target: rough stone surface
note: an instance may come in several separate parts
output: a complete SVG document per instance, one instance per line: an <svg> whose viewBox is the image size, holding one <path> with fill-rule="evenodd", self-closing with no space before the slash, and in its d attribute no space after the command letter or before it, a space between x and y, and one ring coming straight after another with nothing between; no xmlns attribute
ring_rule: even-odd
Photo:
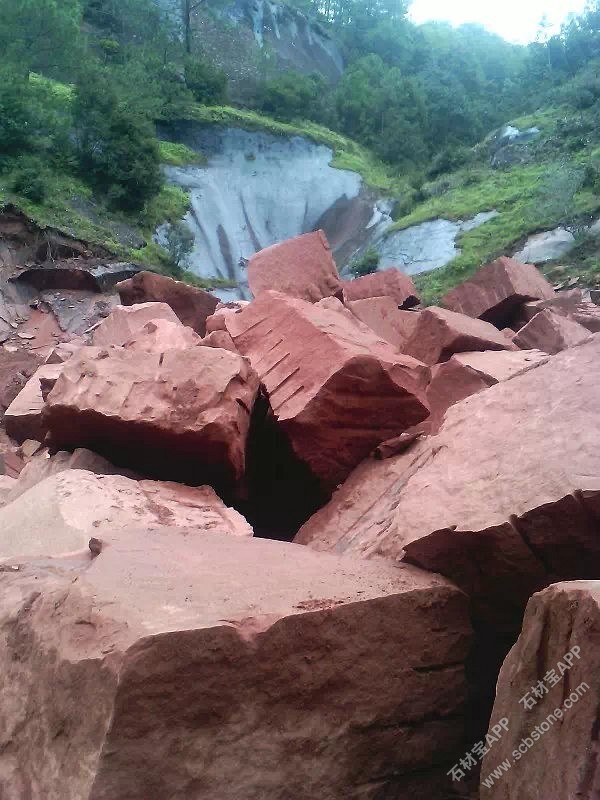
<svg viewBox="0 0 600 800"><path fill-rule="evenodd" d="M249 304L248 301L238 300L240 301L232 301L225 303L219 303L213 315L207 318L206 325L206 331L207 335L217 331L226 331L227 329L225 321L225 317L229 314L233 314L238 313Z"/></svg>
<svg viewBox="0 0 600 800"><path fill-rule="evenodd" d="M5 410L10 405L29 379L40 365L40 360L37 355L20 349L15 352L8 352L0 346L0 418Z"/></svg>
<svg viewBox="0 0 600 800"><path fill-rule="evenodd" d="M341 284L328 242L323 231L315 231L271 246L258 252L250 258L247 270L250 289L255 297L264 290L275 290L290 296L311 302L316 302L328 296L341 295Z"/></svg>
<svg viewBox="0 0 600 800"><path fill-rule="evenodd" d="M514 348L510 341L492 325L483 321L433 306L426 309L419 313L418 321L411 336L403 345L403 352L429 365L432 365L447 360L453 353L490 350L509 350Z"/></svg>
<svg viewBox="0 0 600 800"><path fill-rule="evenodd" d="M202 346L218 348L228 350L232 352L238 352L236 347L229 333L223 330L217 330L208 334L200 341L200 345Z"/></svg>
<svg viewBox="0 0 600 800"><path fill-rule="evenodd" d="M513 340L515 344L525 350L536 348L553 355L569 347L574 346L590 338L591 334L588 330L575 321L546 309L540 312L516 334Z"/></svg>
<svg viewBox="0 0 600 800"><path fill-rule="evenodd" d="M354 301L383 296L391 297L399 308L409 308L419 303L420 299L414 284L411 278L396 268L391 268L380 271L348 281L343 281L343 289L345 301Z"/></svg>
<svg viewBox="0 0 600 800"><path fill-rule="evenodd" d="M51 456L47 450L39 453L33 458L29 460L21 471L16 482L11 491L9 498L12 501L42 481L54 475L67 470L82 470L100 475L120 475L136 480L140 480L139 476L132 471L116 467L107 460L95 453L84 448L77 448L73 452L59 451Z"/></svg>
<svg viewBox="0 0 600 800"><path fill-rule="evenodd" d="M553 289L535 266L521 263L510 258L502 257L481 269L469 280L447 293L442 300L442 304L450 310L486 320L501 328L509 326L510 317L520 304L527 301L552 298L555 294Z"/></svg>
<svg viewBox="0 0 600 800"><path fill-rule="evenodd" d="M598 763L598 709L600 697L600 584L596 580L556 584L534 596L528 603L521 635L504 663L498 680L497 695L491 722L492 727L502 718L510 719L508 729L490 751L482 764L481 800L539 800L577 798L592 800L600 793L600 767ZM486 787L494 770L507 759L511 764L510 769ZM542 681L537 699L531 690Z"/></svg>
<svg viewBox="0 0 600 800"><path fill-rule="evenodd" d="M179 321L173 310L165 303L152 302L133 305L127 307L117 306L106 319L101 322L94 332L92 341L95 346L106 346L110 345L121 346L132 339L148 322L163 319L179 325Z"/></svg>
<svg viewBox="0 0 600 800"><path fill-rule="evenodd" d="M181 351L168 351L160 355L120 349L85 348L66 364L54 388L48 397L45 417L54 447L65 449L86 447L105 456L113 463L137 469L155 477L228 487L240 480L244 472L246 443L251 412L258 390L258 377L247 361L238 355L221 349L194 347L182 356Z"/></svg>
<svg viewBox="0 0 600 800"><path fill-rule="evenodd" d="M27 439L33 439L42 442L46 436L47 427L42 418L42 414L45 404L42 392L42 383L43 379L55 380L61 372L64 366L63 364L48 364L40 367L33 375L7 409L4 416L4 426L8 434L20 444Z"/></svg>
<svg viewBox="0 0 600 800"><path fill-rule="evenodd" d="M593 333L600 332L600 311L594 303L584 301L582 293L579 289L557 293L556 297L550 300L526 303L520 309L517 321L519 328L523 327L541 311L548 310L575 321Z"/></svg>
<svg viewBox="0 0 600 800"><path fill-rule="evenodd" d="M0 474L0 508L8 502L8 499L11 493L14 489L17 482L16 479L9 476Z"/></svg>
<svg viewBox="0 0 600 800"><path fill-rule="evenodd" d="M150 353L161 353L171 350L185 350L199 345L202 341L201 337L189 327L183 325L179 322L175 323L164 319L157 319L146 323L142 329L138 331L127 341L123 345L125 349Z"/></svg>
<svg viewBox="0 0 600 800"><path fill-rule="evenodd" d="M495 351L460 353L453 356L445 363L437 365L432 371L432 379L427 390L427 398L431 413L427 422L429 434L437 432L447 409L456 403L499 382L515 377L548 361L549 355L537 350L512 352Z"/></svg>
<svg viewBox="0 0 600 800"><path fill-rule="evenodd" d="M85 551L91 537L102 539L104 534L114 538L122 528L142 527L149 533L158 526L186 527L238 536L252 536L252 529L236 511L225 506L210 486L195 488L173 483L142 480L138 482L120 475L98 475L86 471L69 469L47 478L9 502L0 512L0 560L36 556L59 556Z"/></svg>
<svg viewBox="0 0 600 800"><path fill-rule="evenodd" d="M525 245L521 250L514 254L514 259L522 263L541 264L556 259L560 258L566 253L574 247L576 241L574 235L563 227L559 227L554 230L542 232L529 237Z"/></svg>
<svg viewBox="0 0 600 800"><path fill-rule="evenodd" d="M239 351L249 358L267 390L272 408L280 427L288 437L294 451L327 488L334 488L379 443L396 435L424 419L428 414L423 392L429 378L429 370L414 359L398 354L394 348L380 339L337 301L330 300L314 305L274 292L265 292L241 313L226 317L228 329Z"/></svg>
<svg viewBox="0 0 600 800"><path fill-rule="evenodd" d="M400 311L394 299L388 296L368 298L361 300L348 302L347 305L356 317L370 328L379 336L397 349L401 348L406 339L404 333L405 325L401 317L409 312Z"/></svg>
<svg viewBox="0 0 600 800"><path fill-rule="evenodd" d="M554 580L593 577L600 571L600 443L600 380L596 366L600 351L600 335L591 342L563 352L539 367L460 402L449 409L439 435L418 442L407 453L385 461L369 461L360 466L328 504L301 529L295 541L322 550L410 560L453 579L474 598L476 617L513 628L518 622L528 596Z"/></svg>
<svg viewBox="0 0 600 800"><path fill-rule="evenodd" d="M126 306L151 302L165 303L171 307L183 325L190 327L202 337L206 334L206 318L213 314L219 301L215 296L201 289L152 272L143 271L131 278L116 285L122 303Z"/></svg>
<svg viewBox="0 0 600 800"><path fill-rule="evenodd" d="M101 534L94 559L19 561L19 569L0 572L0 673L3 677L3 723L0 729L0 796L10 800L145 800L178 796L208 800L352 800L444 798L448 793L446 772L461 748L465 686L463 664L469 643L468 612L464 596L445 580L410 567L343 559L278 542L210 535L191 529L162 528Z"/></svg>

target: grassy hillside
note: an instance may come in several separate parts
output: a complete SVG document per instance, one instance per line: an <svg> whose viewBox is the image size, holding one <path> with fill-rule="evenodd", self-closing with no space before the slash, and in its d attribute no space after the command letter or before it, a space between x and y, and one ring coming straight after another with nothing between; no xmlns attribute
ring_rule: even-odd
<svg viewBox="0 0 600 800"><path fill-rule="evenodd" d="M521 129L538 125L542 134L530 144L515 151L514 157L521 163L495 169L490 166L490 141L485 141L471 152L464 166L423 186L422 193L426 198L393 225L396 230L441 217L452 220L467 220L480 212L498 210L499 216L479 228L463 234L458 243L463 253L444 268L419 276L417 280L426 301L435 302L446 291L467 278L481 265L501 255L510 253L531 234L567 224L575 233L577 245L562 261L569 268L559 274L578 274L593 286L600 281L600 243L584 236L583 229L600 210L600 198L595 181L595 164L598 156L595 125L586 113L574 114L572 109L546 109L525 118L513 120L512 124ZM552 276L558 276L555 263L543 267Z"/></svg>

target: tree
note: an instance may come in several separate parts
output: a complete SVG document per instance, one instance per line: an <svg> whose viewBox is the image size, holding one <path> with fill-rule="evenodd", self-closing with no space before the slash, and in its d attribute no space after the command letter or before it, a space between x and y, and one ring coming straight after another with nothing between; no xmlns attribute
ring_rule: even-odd
<svg viewBox="0 0 600 800"><path fill-rule="evenodd" d="M225 73L204 60L188 58L185 67L185 82L197 102L207 105L222 105L227 103L228 97L228 81Z"/></svg>
<svg viewBox="0 0 600 800"><path fill-rule="evenodd" d="M100 69L87 70L78 83L74 112L80 169L93 186L106 193L110 202L121 208L134 210L139 209L160 190L162 183L159 152L152 125L147 119L131 110L118 96L107 80L109 74Z"/></svg>
<svg viewBox="0 0 600 800"><path fill-rule="evenodd" d="M81 39L80 33L81 11L79 0L0 0L0 51L5 59L21 65L24 74L34 71L60 77L78 61Z"/></svg>
<svg viewBox="0 0 600 800"><path fill-rule="evenodd" d="M183 266L187 265L188 259L194 248L194 235L187 225L182 221L178 221L170 226L166 235L166 248L169 254L171 261L175 267L179 269Z"/></svg>

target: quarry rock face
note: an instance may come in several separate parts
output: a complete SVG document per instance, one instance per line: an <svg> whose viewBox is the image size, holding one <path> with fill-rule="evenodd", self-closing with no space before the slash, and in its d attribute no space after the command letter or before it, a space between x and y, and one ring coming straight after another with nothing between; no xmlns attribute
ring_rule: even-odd
<svg viewBox="0 0 600 800"><path fill-rule="evenodd" d="M56 380L63 368L63 364L50 364L41 366L32 376L7 409L4 416L4 426L8 434L16 441L22 444L27 438L43 442L47 428L42 417L42 413L44 406L44 400L42 392L42 380Z"/></svg>
<svg viewBox="0 0 600 800"><path fill-rule="evenodd" d="M531 371L490 388L449 408L439 435L418 441L408 452L383 462L367 461L358 468L328 504L301 528L295 540L312 548L372 557L382 556L396 560L405 559L451 578L472 597L475 617L502 627L515 627L529 595L555 580L592 577L600 572L600 449L597 437L600 409L600 379L595 365L600 354L600 336L595 336L592 342L567 350Z"/></svg>
<svg viewBox="0 0 600 800"><path fill-rule="evenodd" d="M574 320L548 310L543 310L538 313L522 328L518 332L513 339L514 343L523 349L529 349L536 348L550 354L555 354L569 347L576 345L589 339L591 334L588 330Z"/></svg>
<svg viewBox="0 0 600 800"><path fill-rule="evenodd" d="M110 345L121 346L132 339L149 322L161 319L166 320L172 323L179 324L179 320L171 308L165 303L150 302L127 306L118 306L111 312L109 316L100 323L93 333L92 343L96 346L104 347Z"/></svg>
<svg viewBox="0 0 600 800"><path fill-rule="evenodd" d="M453 311L488 321L500 328L510 326L511 315L518 310L521 304L527 301L550 299L555 296L554 290L535 266L521 263L510 258L502 257L481 269L470 279L447 293L442 300L443 306Z"/></svg>
<svg viewBox="0 0 600 800"><path fill-rule="evenodd" d="M278 291L290 296L311 302L316 302L328 296L341 296L341 283L328 241L322 230L299 236L271 246L261 250L250 258L247 269L249 288L256 298L264 289Z"/></svg>
<svg viewBox="0 0 600 800"><path fill-rule="evenodd" d="M490 350L509 350L514 348L504 335L489 323L434 306L421 311L411 337L403 344L403 352L429 365L432 365L447 360L453 353Z"/></svg>
<svg viewBox="0 0 600 800"><path fill-rule="evenodd" d="M240 480L244 472L246 442L252 409L258 390L258 377L245 359L228 351L205 347L193 347L182 356L181 351L173 350L160 354L131 351L120 348L85 348L65 365L55 386L48 397L44 415L54 448L70 449L86 447L105 456L111 461L159 477L184 479L197 484L207 482L220 487L228 487Z"/></svg>
<svg viewBox="0 0 600 800"><path fill-rule="evenodd" d="M194 529L161 528L121 530L77 559L18 559L0 573L0 661L3 720L0 729L0 795L8 800L141 800L178 795L213 800L362 799L443 797L450 781L446 773L461 747L465 687L464 662L471 637L465 596L444 580L411 567L344 559L281 543L208 534Z"/></svg>
<svg viewBox="0 0 600 800"><path fill-rule="evenodd" d="M226 317L228 329L238 350L249 359L265 387L278 425L288 438L297 457L304 462L326 487L335 488L376 445L425 419L428 414L424 395L430 372L422 363L400 354L361 323L337 301L331 300L315 305L274 292L263 292L254 302L240 313Z"/></svg>
<svg viewBox="0 0 600 800"><path fill-rule="evenodd" d="M172 527L193 527L195 531L208 531L237 536L252 536L252 529L238 513L224 505L210 486L194 488L174 483L149 481L135 481L120 475L98 475L82 470L69 469L47 478L6 504L0 511L0 561L16 557L47 556L55 557L85 551L91 536L100 540L106 535L111 542L125 527L140 526L149 532L158 526L166 524Z"/></svg>
<svg viewBox="0 0 600 800"><path fill-rule="evenodd" d="M556 584L534 596L528 603L521 634L502 667L498 681L496 700L490 726L495 725L502 718L509 719L509 728L486 756L482 766L481 800L546 800L550 798L595 798L600 788L600 772L598 762L598 706L600 698L600 588L597 580Z"/></svg>
<svg viewBox="0 0 600 800"><path fill-rule="evenodd" d="M151 302L158 302L167 304L174 312L183 325L190 327L202 337L206 334L206 318L213 314L218 304L218 298L201 289L153 272L144 271L139 273L130 279L119 283L116 287L123 305L129 306Z"/></svg>
<svg viewBox="0 0 600 800"><path fill-rule="evenodd" d="M343 281L343 289L345 301L354 301L377 297L391 297L399 308L407 309L418 304L420 300L413 281L410 277L396 268L391 268L350 280Z"/></svg>

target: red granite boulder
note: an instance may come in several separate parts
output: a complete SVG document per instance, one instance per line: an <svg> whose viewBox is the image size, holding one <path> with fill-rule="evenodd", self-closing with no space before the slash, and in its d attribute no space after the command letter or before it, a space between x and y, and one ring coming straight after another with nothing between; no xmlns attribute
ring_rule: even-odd
<svg viewBox="0 0 600 800"><path fill-rule="evenodd" d="M143 328L135 333L132 338L123 343L124 349L150 353L161 353L171 350L185 350L199 345L202 341L201 337L189 327L183 325L179 322L174 322L164 319L155 319L145 324Z"/></svg>
<svg viewBox="0 0 600 800"><path fill-rule="evenodd" d="M598 708L600 703L600 587L597 581L580 581L571 583L559 583L532 597L528 604L520 636L501 669L490 730L505 718L509 723L499 740L494 743L482 764L481 800L541 800L575 798L591 800L597 796L600 785L600 766L598 762Z"/></svg>
<svg viewBox="0 0 600 800"><path fill-rule="evenodd" d="M132 468L161 479L180 480L197 484L208 483L222 488L230 487L242 478L245 465L245 452L251 414L259 385L258 377L245 359L235 353L208 347L192 347L182 356L181 351L171 350L161 354L131 351L120 348L84 348L65 365L56 384L47 399L44 420L49 430L53 447L67 449L86 447L108 458L112 463Z"/></svg>
<svg viewBox="0 0 600 800"><path fill-rule="evenodd" d="M47 427L41 416L45 405L42 390L42 381L47 379L55 381L65 365L59 363L42 365L31 377L7 409L4 416L4 426L9 436L19 443L31 439L42 442L46 436Z"/></svg>
<svg viewBox="0 0 600 800"><path fill-rule="evenodd" d="M496 351L462 353L454 355L446 362L435 366L432 371L432 379L427 391L427 398L431 412L429 420L429 432L436 432L443 419L445 413L450 406L501 381L515 377L548 361L549 355L536 350L518 352Z"/></svg>
<svg viewBox="0 0 600 800"><path fill-rule="evenodd" d="M273 541L220 536L194 529L163 528L100 532L80 559L19 559L0 571L0 701L3 711L0 729L0 796L5 800L146 800L179 796L207 800L326 800L391 798L441 800L448 796L448 769L461 752L464 729L465 662L471 634L464 595L443 579L407 566L344 559Z"/></svg>
<svg viewBox="0 0 600 800"><path fill-rule="evenodd" d="M368 298L361 300L347 302L347 306L358 319L370 328L379 336L397 349L401 349L407 338L404 333L406 326L401 316L414 312L400 311L394 299L388 296ZM415 314L415 324L417 319Z"/></svg>
<svg viewBox="0 0 600 800"><path fill-rule="evenodd" d="M143 480L138 481L119 475L98 475L85 470L67 469L44 479L19 495L17 482L7 504L0 510L0 560L37 556L59 556L85 551L91 538L118 537L119 531L128 527L140 527L149 532L161 525L241 536L253 536L252 529L240 514L224 505L210 486L190 487L175 483Z"/></svg>
<svg viewBox="0 0 600 800"><path fill-rule="evenodd" d="M439 434L417 442L408 452L384 461L367 461L356 470L327 506L304 525L294 541L316 548L371 557L403 558L451 578L473 597L476 618L512 629L519 622L526 600L535 591L557 579L588 578L600 573L600 375L596 367L600 356L600 335L588 343L566 350L531 371L494 386L449 408Z"/></svg>
<svg viewBox="0 0 600 800"><path fill-rule="evenodd" d="M509 258L503 257L482 268L470 279L447 293L442 300L443 306L453 311L490 322L499 328L511 327L511 318L522 303L533 300L549 299L555 296L554 290L535 266L521 263Z"/></svg>
<svg viewBox="0 0 600 800"><path fill-rule="evenodd" d="M107 318L102 321L94 331L92 341L95 346L105 347L110 345L121 346L132 339L149 322L163 319L175 324L181 324L172 309L166 303L151 302L126 307L118 305Z"/></svg>
<svg viewBox="0 0 600 800"><path fill-rule="evenodd" d="M543 310L536 314L513 338L513 342L522 349L527 350L536 348L552 355L588 340L591 336L590 332L574 320L548 310Z"/></svg>
<svg viewBox="0 0 600 800"><path fill-rule="evenodd" d="M421 311L411 336L403 345L402 352L430 365L445 361L454 353L491 350L515 350L515 346L499 331L489 323L433 306Z"/></svg>
<svg viewBox="0 0 600 800"><path fill-rule="evenodd" d="M117 289L122 303L126 306L156 302L164 303L170 306L181 322L192 329L202 337L206 334L206 318L213 314L219 301L216 297L201 289L153 272L144 271L139 273L130 279L117 284Z"/></svg>
<svg viewBox="0 0 600 800"><path fill-rule="evenodd" d="M296 455L329 490L336 487L377 444L399 434L428 416L424 391L429 379L429 370L416 360L399 354L392 346L380 339L337 301L328 300L315 305L275 292L265 292L242 312L226 317L226 324L238 350L249 358L265 387L278 424L285 433Z"/></svg>
<svg viewBox="0 0 600 800"><path fill-rule="evenodd" d="M383 296L391 297L399 308L407 309L421 302L414 283L410 277L396 268L393 267L351 280L343 281L344 300L349 301L354 301Z"/></svg>
<svg viewBox="0 0 600 800"><path fill-rule="evenodd" d="M310 302L316 302L328 296L341 296L341 283L328 241L323 231L318 231L302 235L271 246L260 251L250 258L247 270L249 286L255 298L264 290L274 290Z"/></svg>

